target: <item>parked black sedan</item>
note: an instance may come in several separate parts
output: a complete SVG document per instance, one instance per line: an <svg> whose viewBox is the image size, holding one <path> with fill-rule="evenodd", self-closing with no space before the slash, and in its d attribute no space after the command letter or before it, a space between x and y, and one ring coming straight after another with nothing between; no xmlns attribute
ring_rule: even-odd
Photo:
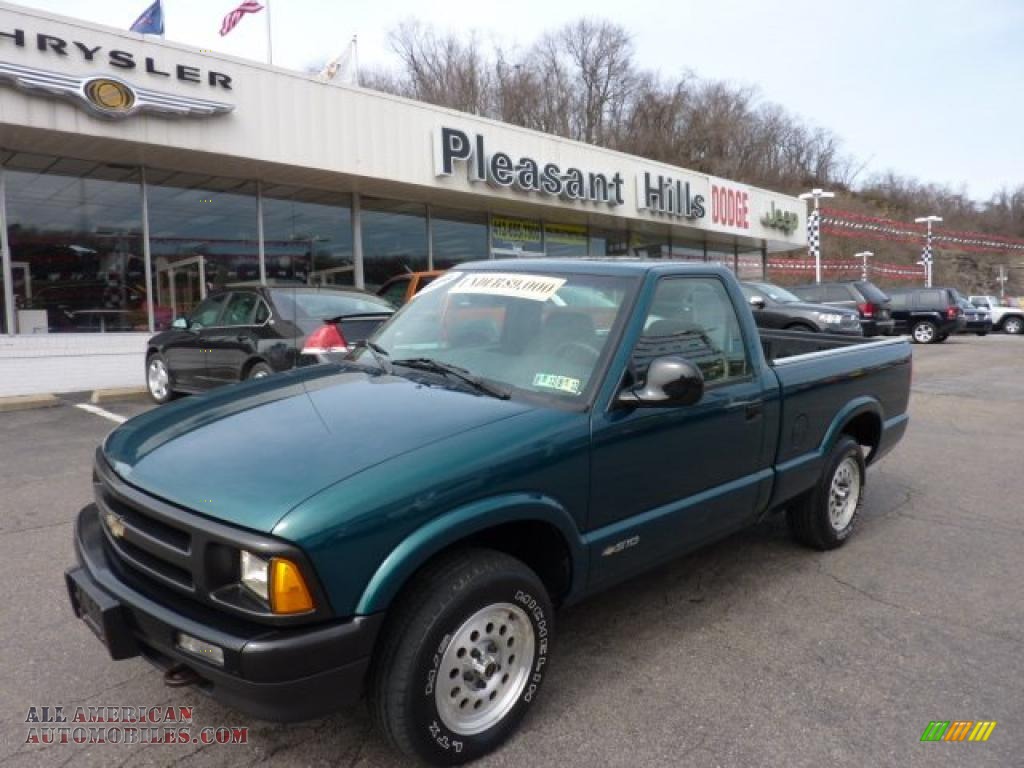
<svg viewBox="0 0 1024 768"><path fill-rule="evenodd" d="M789 291L773 284L762 282L742 282L741 287L750 304L758 327L861 336L863 333L858 312L840 307L821 304L808 303Z"/></svg>
<svg viewBox="0 0 1024 768"><path fill-rule="evenodd" d="M167 402L178 393L195 393L228 383L265 376L301 365L317 363L345 353L351 345L366 338L396 310L391 303L372 294L353 289L299 286L237 287L208 296L188 315L177 318L170 328L151 337L147 345L146 366L147 387L152 399L159 403Z"/></svg>

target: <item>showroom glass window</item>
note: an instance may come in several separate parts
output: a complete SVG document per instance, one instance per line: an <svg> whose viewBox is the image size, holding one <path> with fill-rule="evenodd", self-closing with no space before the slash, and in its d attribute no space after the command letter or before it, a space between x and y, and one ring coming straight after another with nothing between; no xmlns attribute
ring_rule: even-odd
<svg viewBox="0 0 1024 768"><path fill-rule="evenodd" d="M148 331L148 317L141 226L141 189L136 168L15 152L5 161L6 207L17 333Z"/></svg>
<svg viewBox="0 0 1024 768"><path fill-rule="evenodd" d="M545 223L544 233L545 249L547 257L582 257L588 255L588 234L586 225Z"/></svg>
<svg viewBox="0 0 1024 768"><path fill-rule="evenodd" d="M517 218L504 216L492 216L491 221L491 242L493 255L498 258L506 258L520 256L543 256L545 252L544 248L543 231L542 223L538 220Z"/></svg>
<svg viewBox="0 0 1024 768"><path fill-rule="evenodd" d="M312 284L354 285L354 266L350 196L331 192L280 187L267 187L263 195L264 246L266 275L268 282L290 282Z"/></svg>
<svg viewBox="0 0 1024 768"><path fill-rule="evenodd" d="M376 290L389 278L403 273L428 270L426 210L425 205L363 198L361 210L361 224L365 288L369 290Z"/></svg>
<svg viewBox="0 0 1024 768"><path fill-rule="evenodd" d="M158 329L165 328L176 316L189 313L207 293L241 284L256 284L260 279L257 234L257 205L255 183L190 174L147 170L147 186L152 266L155 285L154 298L155 323Z"/></svg>
<svg viewBox="0 0 1024 768"><path fill-rule="evenodd" d="M433 258L433 269L444 270L462 262L489 259L488 243L487 218L486 213L431 207L431 227Z"/></svg>
<svg viewBox="0 0 1024 768"><path fill-rule="evenodd" d="M703 242L685 240L681 238L673 237L671 243L670 258L674 260L685 261L701 262L705 261L705 250Z"/></svg>
<svg viewBox="0 0 1024 768"><path fill-rule="evenodd" d="M612 256L628 256L628 232L624 230L603 230L591 228L589 235L589 255L601 257Z"/></svg>
<svg viewBox="0 0 1024 768"><path fill-rule="evenodd" d="M630 241L629 256L647 259L670 258L670 247L668 233L654 230L647 231L631 230L630 235Z"/></svg>

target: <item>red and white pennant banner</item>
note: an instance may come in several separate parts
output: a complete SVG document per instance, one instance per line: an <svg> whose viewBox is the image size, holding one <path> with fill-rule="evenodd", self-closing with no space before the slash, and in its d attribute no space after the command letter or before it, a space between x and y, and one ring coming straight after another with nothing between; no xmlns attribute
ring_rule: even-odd
<svg viewBox="0 0 1024 768"><path fill-rule="evenodd" d="M821 233L844 237L863 237L871 239L921 244L927 231L924 225L859 214L843 210L822 208ZM932 228L932 247L945 247L960 251L1004 253L1009 252L1024 252L1024 240L990 235L982 233Z"/></svg>

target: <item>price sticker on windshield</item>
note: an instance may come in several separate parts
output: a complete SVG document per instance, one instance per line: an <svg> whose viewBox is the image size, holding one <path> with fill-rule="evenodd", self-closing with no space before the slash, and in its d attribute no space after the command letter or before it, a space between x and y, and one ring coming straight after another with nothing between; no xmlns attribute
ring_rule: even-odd
<svg viewBox="0 0 1024 768"><path fill-rule="evenodd" d="M450 290L450 294L481 294L519 298L533 301L544 302L551 298L566 282L565 278L540 275L483 272L466 276Z"/></svg>

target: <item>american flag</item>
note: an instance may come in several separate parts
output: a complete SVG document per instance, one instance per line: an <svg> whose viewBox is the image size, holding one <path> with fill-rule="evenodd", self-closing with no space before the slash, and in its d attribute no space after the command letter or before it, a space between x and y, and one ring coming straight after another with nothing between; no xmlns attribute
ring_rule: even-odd
<svg viewBox="0 0 1024 768"><path fill-rule="evenodd" d="M264 7L254 0L245 0L236 8L230 12L224 17L220 31L221 36L227 35L240 21L245 14L260 12Z"/></svg>

